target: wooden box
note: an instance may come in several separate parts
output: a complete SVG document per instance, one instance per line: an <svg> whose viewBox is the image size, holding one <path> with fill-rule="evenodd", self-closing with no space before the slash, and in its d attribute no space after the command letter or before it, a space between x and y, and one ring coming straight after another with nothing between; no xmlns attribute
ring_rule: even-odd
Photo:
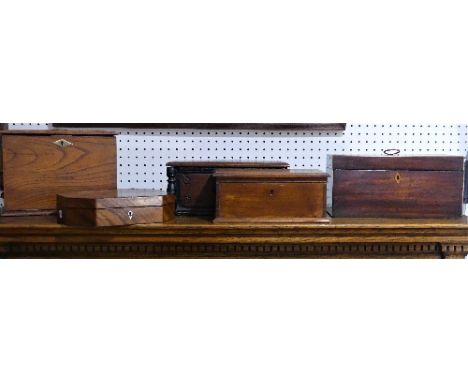
<svg viewBox="0 0 468 382"><path fill-rule="evenodd" d="M239 222L256 223L293 223L328 222L325 209L326 199L327 174L316 170L260 170L248 169L238 170L227 169L216 171L214 175L216 182L216 223L235 223Z"/></svg>
<svg viewBox="0 0 468 382"><path fill-rule="evenodd" d="M336 155L329 157L329 170L333 175L332 198L332 216L337 217L427 218L443 218L458 217L462 215L463 192L464 158L456 156L385 157L346 156Z"/></svg>
<svg viewBox="0 0 468 382"><path fill-rule="evenodd" d="M168 186L167 192L176 195L176 215L200 215L213 216L215 211L215 183L212 176L215 170L224 168L241 169L285 169L289 167L288 163L282 162L238 162L218 161L190 162L177 161L167 163Z"/></svg>
<svg viewBox="0 0 468 382"><path fill-rule="evenodd" d="M4 208L3 215L40 214L49 213L56 210L56 195L63 192L85 190L115 189L117 184L116 177L116 141L114 133L101 131L78 131L55 130L12 130L0 132L2 157L0 164L0 187L4 192Z"/></svg>
<svg viewBox="0 0 468 382"><path fill-rule="evenodd" d="M175 197L160 191L148 190L103 190L99 191L80 191L61 194L57 195L57 208L58 222L66 225L85 226L116 226L149 223L160 223L172 220L175 214Z"/></svg>

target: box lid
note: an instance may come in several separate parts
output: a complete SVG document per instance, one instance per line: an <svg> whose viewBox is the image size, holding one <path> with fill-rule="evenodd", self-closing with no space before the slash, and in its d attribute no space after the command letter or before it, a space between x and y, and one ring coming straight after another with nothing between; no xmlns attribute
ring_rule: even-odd
<svg viewBox="0 0 468 382"><path fill-rule="evenodd" d="M178 167L201 167L224 168L288 168L289 164L285 162L277 161L252 162L244 161L173 161L166 163L167 166Z"/></svg>
<svg viewBox="0 0 468 382"><path fill-rule="evenodd" d="M262 180L294 181L298 180L313 181L327 181L328 173L313 169L309 170L298 170L276 169L220 169L215 171L214 175L216 179L225 180L238 180L242 179L249 180L253 180L257 179Z"/></svg>
<svg viewBox="0 0 468 382"><path fill-rule="evenodd" d="M175 196L158 190L132 190L121 189L117 190L82 191L68 192L57 195L57 205L59 209L66 208L87 208L92 209L130 207L161 206L175 202Z"/></svg>
<svg viewBox="0 0 468 382"><path fill-rule="evenodd" d="M69 129L71 130L63 129L55 129L33 130L1 130L0 135L11 135L46 136L60 135L81 136L115 136L116 134L115 132L107 130L89 130Z"/></svg>
<svg viewBox="0 0 468 382"><path fill-rule="evenodd" d="M332 169L357 170L412 170L435 171L463 171L464 156L396 156L390 157L362 156L340 155L331 155Z"/></svg>

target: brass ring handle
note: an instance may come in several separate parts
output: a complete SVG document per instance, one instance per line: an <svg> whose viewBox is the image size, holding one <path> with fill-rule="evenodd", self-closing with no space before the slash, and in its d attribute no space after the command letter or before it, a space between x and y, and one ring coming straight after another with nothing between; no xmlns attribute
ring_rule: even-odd
<svg viewBox="0 0 468 382"><path fill-rule="evenodd" d="M385 149L387 150L383 150L383 153L388 156L395 156L400 154L401 150L397 149Z"/></svg>

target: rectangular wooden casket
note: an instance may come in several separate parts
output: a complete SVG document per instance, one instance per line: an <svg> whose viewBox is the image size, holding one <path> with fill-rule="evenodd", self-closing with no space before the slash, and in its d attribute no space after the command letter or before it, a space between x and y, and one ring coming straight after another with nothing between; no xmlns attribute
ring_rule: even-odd
<svg viewBox="0 0 468 382"><path fill-rule="evenodd" d="M253 223L295 223L328 222L325 209L326 199L327 173L314 170L263 170L245 169L241 170L225 169L216 171L214 175L216 182L216 216L214 223L236 223L240 222Z"/></svg>
<svg viewBox="0 0 468 382"><path fill-rule="evenodd" d="M62 194L57 195L57 208L58 222L65 225L86 226L115 226L150 223L160 223L172 220L175 215L175 197L160 191L148 190L104 190L100 191L81 191Z"/></svg>
<svg viewBox="0 0 468 382"><path fill-rule="evenodd" d="M224 168L241 169L285 169L289 167L289 164L284 162L246 162L212 161L187 162L185 161L175 161L167 163L168 186L167 192L176 195L176 215L197 215L214 216L215 210L215 182L212 176L215 170Z"/></svg>
<svg viewBox="0 0 468 382"><path fill-rule="evenodd" d="M115 189L117 185L116 172L116 139L113 132L81 130L50 130L12 130L0 132L2 157L0 164L0 189L4 191L4 206L3 215L17 215L40 214L55 212L56 208L56 194L65 192L83 190Z"/></svg>
<svg viewBox="0 0 468 382"><path fill-rule="evenodd" d="M332 216L337 217L371 217L394 218L445 218L458 217L462 216L463 198L464 157L458 156L375 157L334 155L329 157L329 171L333 174L332 197Z"/></svg>

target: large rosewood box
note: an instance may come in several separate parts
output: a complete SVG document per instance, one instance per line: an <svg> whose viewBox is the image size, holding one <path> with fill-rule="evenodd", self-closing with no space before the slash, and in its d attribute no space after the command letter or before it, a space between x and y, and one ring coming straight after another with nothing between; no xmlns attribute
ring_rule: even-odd
<svg viewBox="0 0 468 382"><path fill-rule="evenodd" d="M184 161L175 161L167 163L168 186L167 192L176 195L176 215L200 215L213 216L215 211L215 183L212 176L216 169L284 169L289 167L288 163L282 162L251 162L207 161L190 162Z"/></svg>
<svg viewBox="0 0 468 382"><path fill-rule="evenodd" d="M172 220L175 214L175 197L160 191L148 190L102 190L100 191L82 191L66 193L57 195L58 222L66 225L85 226L116 226L149 223L160 223Z"/></svg>
<svg viewBox="0 0 468 382"><path fill-rule="evenodd" d="M216 171L214 175L216 182L216 223L236 223L240 222L255 223L293 223L328 222L325 209L326 197L327 174L316 170L260 170L246 169L240 170L227 169Z"/></svg>
<svg viewBox="0 0 468 382"><path fill-rule="evenodd" d="M51 130L12 130L0 132L2 157L0 164L0 187L4 192L4 215L31 214L38 214L49 213L56 210L56 197L58 193L81 190L115 189L117 184L116 177L116 141L114 133L102 131L88 131L78 130L74 131L49 129Z"/></svg>
<svg viewBox="0 0 468 382"><path fill-rule="evenodd" d="M329 170L333 174L332 197L332 216L337 217L428 218L444 218L457 217L462 216L464 163L464 158L460 156L381 157L350 156L336 155L329 157Z"/></svg>

